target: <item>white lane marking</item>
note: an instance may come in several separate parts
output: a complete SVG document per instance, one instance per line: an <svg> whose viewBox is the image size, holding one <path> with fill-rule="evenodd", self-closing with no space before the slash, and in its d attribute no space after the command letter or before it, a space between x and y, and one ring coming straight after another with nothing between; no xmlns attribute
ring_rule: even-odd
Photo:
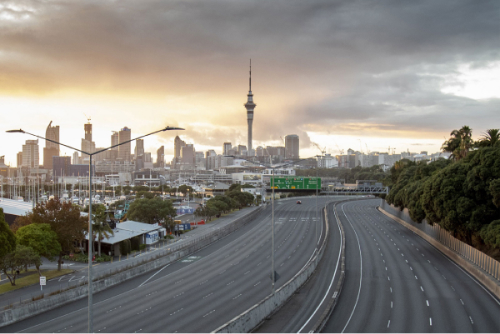
<svg viewBox="0 0 500 334"><path fill-rule="evenodd" d="M204 299L214 294L213 293L212 291L211 293L203 297L203 299Z"/></svg>
<svg viewBox="0 0 500 334"><path fill-rule="evenodd" d="M233 300L238 298L243 295L241 294L238 295L232 298Z"/></svg>
<svg viewBox="0 0 500 334"><path fill-rule="evenodd" d="M453 286L450 286L453 291L456 291Z"/></svg>
<svg viewBox="0 0 500 334"><path fill-rule="evenodd" d="M389 276L387 277L390 282L390 277Z"/></svg>
<svg viewBox="0 0 500 334"><path fill-rule="evenodd" d="M460 299L460 300L462 304L463 306L464 304L464 303L462 299Z"/></svg>
<svg viewBox="0 0 500 334"><path fill-rule="evenodd" d="M391 310L393 307L393 301L391 301Z"/></svg>
<svg viewBox="0 0 500 334"><path fill-rule="evenodd" d="M393 291L391 286L390 289L391 294Z"/></svg>
<svg viewBox="0 0 500 334"><path fill-rule="evenodd" d="M471 316L469 316L471 323L472 324L474 324L473 320Z"/></svg>
<svg viewBox="0 0 500 334"><path fill-rule="evenodd" d="M419 280L418 279L418 278L415 274L415 279Z"/></svg>
<svg viewBox="0 0 500 334"><path fill-rule="evenodd" d="M446 281L446 278L443 274L442 276Z"/></svg>
<svg viewBox="0 0 500 334"><path fill-rule="evenodd" d="M169 315L172 315L170 316L174 315L179 312L183 310L183 308L180 309L176 311Z"/></svg>
<svg viewBox="0 0 500 334"><path fill-rule="evenodd" d="M432 318L429 318L430 322L430 326L432 326Z"/></svg>
<svg viewBox="0 0 500 334"><path fill-rule="evenodd" d="M245 275L249 273L251 272L249 271L248 271L243 274Z"/></svg>
<svg viewBox="0 0 500 334"><path fill-rule="evenodd" d="M427 299L426 302L427 306L429 306L429 301Z"/></svg>
<svg viewBox="0 0 500 334"><path fill-rule="evenodd" d="M260 281L254 285L254 287L260 284L261 282Z"/></svg>
<svg viewBox="0 0 500 334"><path fill-rule="evenodd" d="M390 325L390 321L389 319L387 326L388 329Z"/></svg>
<svg viewBox="0 0 500 334"><path fill-rule="evenodd" d="M344 204L342 204L342 210L344 214L344 215L351 226L355 234L358 245L359 252L360 258L360 280L358 292L355 304L352 311L350 316L345 326L342 331L343 333L347 327L348 326L357 306L359 299L361 290L362 282L362 278L363 274L362 269L363 262L362 260L362 256L359 238L357 233L352 224L350 220L345 213L344 208ZM382 253L381 256L383 256Z"/></svg>
<svg viewBox="0 0 500 334"><path fill-rule="evenodd" d="M211 311L203 316L204 317L208 316L209 315L214 312L215 312L215 309Z"/></svg>
<svg viewBox="0 0 500 334"><path fill-rule="evenodd" d="M385 268L386 272L388 269L386 266Z"/></svg>
<svg viewBox="0 0 500 334"><path fill-rule="evenodd" d="M206 280L202 282L198 285L203 285L205 283L209 281L207 280Z"/></svg>
<svg viewBox="0 0 500 334"><path fill-rule="evenodd" d="M143 286L145 284L156 275L162 271L164 269L170 265L171 264L168 264L166 265L151 276L145 281L139 285L139 287Z"/></svg>
<svg viewBox="0 0 500 334"><path fill-rule="evenodd" d="M235 282L233 281L229 282L227 285L226 283L227 286L232 284L233 283Z"/></svg>
<svg viewBox="0 0 500 334"><path fill-rule="evenodd" d="M413 269L410 265L410 270L414 271L413 270Z"/></svg>
<svg viewBox="0 0 500 334"><path fill-rule="evenodd" d="M422 286L420 286L420 287L423 293L424 290Z"/></svg>

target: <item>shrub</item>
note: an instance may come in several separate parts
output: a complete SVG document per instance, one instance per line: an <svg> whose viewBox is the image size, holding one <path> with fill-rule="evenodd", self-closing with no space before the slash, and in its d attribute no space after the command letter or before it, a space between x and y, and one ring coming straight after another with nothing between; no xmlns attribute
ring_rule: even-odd
<svg viewBox="0 0 500 334"><path fill-rule="evenodd" d="M140 244L139 249L139 250L143 250L148 246L145 244Z"/></svg>
<svg viewBox="0 0 500 334"><path fill-rule="evenodd" d="M131 244L130 240L127 239L120 242L120 251L121 255L126 255L130 253L131 251Z"/></svg>
<svg viewBox="0 0 500 334"><path fill-rule="evenodd" d="M137 237L134 237L130 240L131 244L131 249L132 251L136 251L140 250L140 240L139 236L135 236Z"/></svg>

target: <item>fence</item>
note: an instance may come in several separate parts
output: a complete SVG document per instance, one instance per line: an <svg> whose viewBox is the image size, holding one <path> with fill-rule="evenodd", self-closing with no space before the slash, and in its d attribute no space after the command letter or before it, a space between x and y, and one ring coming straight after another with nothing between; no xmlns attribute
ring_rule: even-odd
<svg viewBox="0 0 500 334"><path fill-rule="evenodd" d="M415 222L410 218L408 210L406 208L402 211L398 208L388 204L385 200L381 200L381 208L395 216L403 220L407 223L420 230L450 249L465 259L466 259L478 267L498 281L500 281L500 262L454 237L447 231L442 228L437 224L429 225L425 219L421 224Z"/></svg>

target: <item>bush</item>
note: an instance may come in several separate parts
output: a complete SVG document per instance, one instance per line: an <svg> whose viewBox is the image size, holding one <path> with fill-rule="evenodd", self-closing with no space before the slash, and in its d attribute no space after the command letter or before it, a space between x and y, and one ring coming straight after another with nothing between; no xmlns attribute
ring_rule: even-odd
<svg viewBox="0 0 500 334"><path fill-rule="evenodd" d="M132 251L136 251L140 250L140 240L139 236L135 236L137 237L133 237L130 241L131 241L131 249Z"/></svg>
<svg viewBox="0 0 500 334"><path fill-rule="evenodd" d="M142 251L143 250L148 246L145 244L140 244L139 249L140 250Z"/></svg>
<svg viewBox="0 0 500 334"><path fill-rule="evenodd" d="M130 253L131 251L131 241L127 239L120 242L120 251L121 255L126 255Z"/></svg>
<svg viewBox="0 0 500 334"><path fill-rule="evenodd" d="M169 234L165 236L164 239L174 239L175 237L173 235Z"/></svg>

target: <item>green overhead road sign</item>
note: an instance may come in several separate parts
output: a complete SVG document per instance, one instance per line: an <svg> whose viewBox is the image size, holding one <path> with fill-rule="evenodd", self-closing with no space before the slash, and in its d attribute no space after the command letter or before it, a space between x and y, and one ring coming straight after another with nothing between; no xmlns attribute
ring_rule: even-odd
<svg viewBox="0 0 500 334"><path fill-rule="evenodd" d="M311 177L274 177L274 181L271 176L271 188L282 190L317 190L315 189L321 190L321 178Z"/></svg>

